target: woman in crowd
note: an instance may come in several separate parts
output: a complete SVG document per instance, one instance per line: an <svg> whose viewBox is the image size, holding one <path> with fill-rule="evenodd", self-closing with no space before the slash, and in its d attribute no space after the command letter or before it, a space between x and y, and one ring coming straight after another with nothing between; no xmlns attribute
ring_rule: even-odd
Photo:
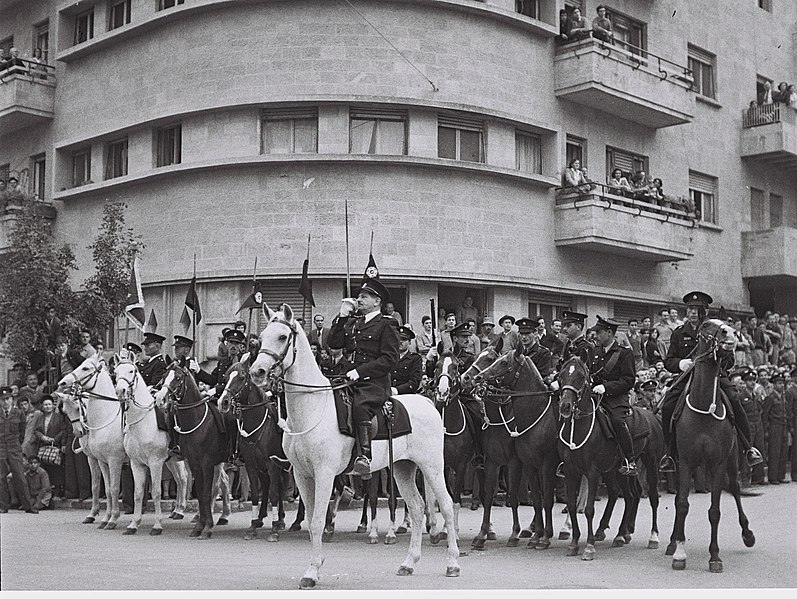
<svg viewBox="0 0 797 599"><path fill-rule="evenodd" d="M35 434L40 448L47 445L53 445L62 455L64 447L66 433L63 416L60 412L55 410L55 404L52 397L46 396L42 401L42 411L37 420L35 428ZM42 462L42 466L49 476L53 491L54 497L60 498L64 496L64 472L63 461L57 465Z"/></svg>
<svg viewBox="0 0 797 599"><path fill-rule="evenodd" d="M608 181L608 185L613 192L619 195L626 195L627 192L632 192L633 190L632 186L619 168L614 168Z"/></svg>
<svg viewBox="0 0 797 599"><path fill-rule="evenodd" d="M580 191L588 191L590 186L581 168L580 160L576 159L572 159L565 170L564 177L564 181L565 187L578 187Z"/></svg>
<svg viewBox="0 0 797 599"><path fill-rule="evenodd" d="M654 365L659 361L663 360L663 354L662 356L660 345L658 341L659 335L658 331L653 327L650 331L649 337L645 344L644 352L647 358L648 364Z"/></svg>

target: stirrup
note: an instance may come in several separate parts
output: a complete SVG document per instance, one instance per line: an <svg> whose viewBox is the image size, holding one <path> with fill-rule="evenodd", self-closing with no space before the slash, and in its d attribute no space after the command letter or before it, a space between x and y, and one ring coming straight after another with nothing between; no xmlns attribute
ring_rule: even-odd
<svg viewBox="0 0 797 599"><path fill-rule="evenodd" d="M663 473L672 473L676 472L676 466L674 461L672 457L668 455L664 455L660 461L659 467L659 471Z"/></svg>
<svg viewBox="0 0 797 599"><path fill-rule="evenodd" d="M745 451L745 456L748 466L752 468L757 465L763 463L763 457L759 450L755 447L751 447Z"/></svg>
<svg viewBox="0 0 797 599"><path fill-rule="evenodd" d="M561 478L565 478L564 469L564 462L560 462L557 467L555 474L557 477Z"/></svg>
<svg viewBox="0 0 797 599"><path fill-rule="evenodd" d="M618 470L621 475L628 476L635 476L638 472L637 467L635 461L624 458L623 462Z"/></svg>
<svg viewBox="0 0 797 599"><path fill-rule="evenodd" d="M355 460L352 470L352 474L359 476L364 480L368 480L371 478L370 461L366 456L358 456Z"/></svg>

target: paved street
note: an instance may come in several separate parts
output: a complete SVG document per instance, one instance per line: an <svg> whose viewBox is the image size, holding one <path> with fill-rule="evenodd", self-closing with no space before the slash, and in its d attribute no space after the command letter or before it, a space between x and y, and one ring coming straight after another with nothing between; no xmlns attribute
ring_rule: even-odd
<svg viewBox="0 0 797 599"><path fill-rule="evenodd" d="M637 533L629 546L611 549L609 541L598 544L596 560L590 563L564 556L566 541L555 541L548 551L533 551L525 547L507 548L505 544L512 523L509 508L495 508L493 517L499 541L489 542L485 552L473 552L469 546L481 519L481 511L461 511L462 571L460 579L445 579L444 545L432 546L424 534L422 558L413 577L397 577L396 571L405 554L409 536L400 534L397 546L367 545L365 535L355 533L360 510L350 509L339 512L334 542L325 546L327 553L319 588L329 590L374 588L379 590L504 588L509 589L648 588L797 587L797 571L794 567L794 551L797 528L792 507L797 496L797 483L763 488L762 496L745 498L744 505L757 539L756 547L747 550L742 543L732 497L723 496L720 544L725 573L708 573L708 495L691 495L691 512L687 522L689 559L686 572L674 572L663 550L673 522L673 495L664 495L660 511L661 549L646 550L649 522L649 504L643 503L637 523ZM145 525L136 536L123 536L121 530L105 531L81 524L85 511L72 509L28 515L15 511L0 517L2 541L2 590L205 589L294 590L309 560L308 532L283 533L278 543L268 543L266 533L252 541L241 540L251 514L245 511L233 513L229 526L215 528L213 538L205 542L187 538L190 522L164 520L164 534L157 538L147 536L153 514L145 514ZM528 523L533 509L521 506L522 524ZM557 503L555 521L558 530L564 518ZM49 556L62 556L56 559L38 559L44 546ZM379 510L383 523L387 519L387 509ZM288 512L289 525L296 511ZM123 515L122 527L130 521ZM601 512L605 503L596 504Z"/></svg>

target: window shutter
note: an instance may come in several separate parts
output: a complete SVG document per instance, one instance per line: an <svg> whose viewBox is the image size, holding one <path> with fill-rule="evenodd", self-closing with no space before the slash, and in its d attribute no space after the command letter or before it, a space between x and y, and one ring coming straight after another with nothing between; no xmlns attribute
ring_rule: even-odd
<svg viewBox="0 0 797 599"><path fill-rule="evenodd" d="M318 110L317 107L306 108L288 107L290 108L271 108L264 111L263 116L264 120L279 120L296 119L317 118L318 114Z"/></svg>
<svg viewBox="0 0 797 599"><path fill-rule="evenodd" d="M302 317L302 312L303 298L298 290L299 284L299 280L294 281L263 281L261 289L264 301L272 310L276 310L280 304L285 303L289 304L293 311L295 316ZM257 319L258 333L265 328L267 321L261 310L258 312ZM310 320L312 308L308 303L307 308L306 320Z"/></svg>
<svg viewBox="0 0 797 599"><path fill-rule="evenodd" d="M438 126L479 132L483 132L484 126L483 120L457 115L438 114Z"/></svg>
<svg viewBox="0 0 797 599"><path fill-rule="evenodd" d="M531 303L548 305L560 307L567 310L571 309L572 303L572 297L567 295L534 290L529 290L527 302Z"/></svg>
<svg viewBox="0 0 797 599"><path fill-rule="evenodd" d="M692 58L701 62L711 65L713 65L715 57L713 54L695 46L689 45L688 48L688 57Z"/></svg>
<svg viewBox="0 0 797 599"><path fill-rule="evenodd" d="M362 119L366 120L375 119L406 119L408 114L406 108L380 107L354 107L350 109L350 118L355 119Z"/></svg>
<svg viewBox="0 0 797 599"><path fill-rule="evenodd" d="M641 321L646 317L651 317L652 320L655 320L656 311L655 307L647 304L616 301L614 303L614 314L613 319L621 325L618 327L624 331L628 331L628 321L634 318L638 320L641 327Z"/></svg>
<svg viewBox="0 0 797 599"><path fill-rule="evenodd" d="M689 189L712 195L716 194L716 178L693 171L689 171Z"/></svg>

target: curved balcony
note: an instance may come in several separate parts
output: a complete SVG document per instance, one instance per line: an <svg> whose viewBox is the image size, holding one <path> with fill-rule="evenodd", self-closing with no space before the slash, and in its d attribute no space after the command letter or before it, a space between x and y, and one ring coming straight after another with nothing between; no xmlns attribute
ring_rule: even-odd
<svg viewBox="0 0 797 599"><path fill-rule="evenodd" d="M744 111L741 134L740 153L743 158L766 163L768 165L776 166L793 170L797 169L797 110L786 105L776 104L767 104L749 108Z"/></svg>
<svg viewBox="0 0 797 599"><path fill-rule="evenodd" d="M54 115L55 80L54 67L22 59L23 66L16 66L0 72L0 136L25 128L50 121Z"/></svg>
<svg viewBox="0 0 797 599"><path fill-rule="evenodd" d="M663 205L620 195L620 191L601 184L594 183L587 186L557 188L555 207L555 244L559 247L567 247L625 256L645 261L662 262L686 260L693 257L692 236L695 223L685 207L674 205Z"/></svg>
<svg viewBox="0 0 797 599"><path fill-rule="evenodd" d="M586 40L562 46L557 49L555 60L555 96L655 129L691 122L694 116L695 94L691 91L692 79L689 69L640 48L620 42L610 44L591 38Z"/></svg>
<svg viewBox="0 0 797 599"><path fill-rule="evenodd" d="M10 237L19 216L26 208L26 202L33 201L33 207L36 215L51 223L55 220L57 213L56 208L50 203L39 201L27 200L20 194L16 194L13 192L4 192L0 194L0 254L7 251L11 244Z"/></svg>
<svg viewBox="0 0 797 599"><path fill-rule="evenodd" d="M772 229L742 232L742 252L741 261L742 277L750 280L755 286L797 286L797 254L794 250L797 246L797 228L787 227L778 227Z"/></svg>

